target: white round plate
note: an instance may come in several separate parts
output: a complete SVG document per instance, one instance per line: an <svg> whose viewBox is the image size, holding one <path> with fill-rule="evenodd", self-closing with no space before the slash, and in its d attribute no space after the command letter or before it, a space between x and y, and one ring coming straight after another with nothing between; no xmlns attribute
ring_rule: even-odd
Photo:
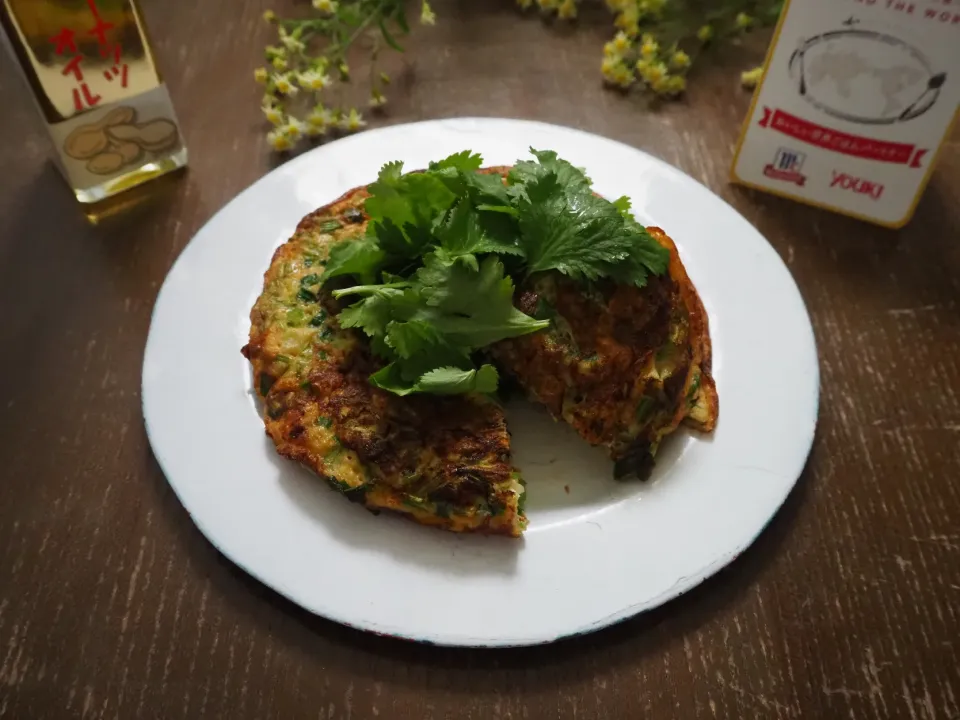
<svg viewBox="0 0 960 720"><path fill-rule="evenodd" d="M455 119L396 126L365 132L318 148L286 163L240 194L201 229L173 266L157 299L145 353L142 400L147 430L154 452L173 489L205 536L228 558L267 585L312 612L363 630L443 645L510 646L542 643L604 627L675 598L726 565L750 544L780 507L802 470L814 436L819 392L817 355L810 321L793 279L775 251L749 223L715 195L679 171L631 147L576 130L538 123L493 119ZM301 217L353 188L371 182L384 162L400 159L410 171L464 148L481 153L488 165L512 164L532 147L551 150L585 170L606 197L629 196L639 221L660 226L672 237L708 311L720 405L720 424L710 436L681 430L663 444L651 482L616 482L605 454L524 402L507 408L516 462L527 480L529 527L523 539L454 535L386 514L375 516L331 490L326 483L276 453L258 416L248 363L239 353L249 334L249 314L274 250L290 236Z"/></svg>

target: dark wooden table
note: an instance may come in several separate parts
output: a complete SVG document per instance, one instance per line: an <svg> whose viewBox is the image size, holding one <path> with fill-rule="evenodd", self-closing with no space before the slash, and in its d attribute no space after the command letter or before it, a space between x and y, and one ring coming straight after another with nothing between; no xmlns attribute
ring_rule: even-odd
<svg viewBox="0 0 960 720"><path fill-rule="evenodd" d="M960 146L952 141L911 225L896 233L727 185L727 166L749 97L737 87L736 70L752 60L744 55L705 70L686 101L647 113L642 100L602 90L598 79L599 51L608 27L585 22L572 34L520 19L508 2L438 2L439 26L416 31L405 59L390 61L398 78L384 123L469 114L533 118L575 126L633 144L681 168L733 204L768 237L792 270L810 309L821 354L822 396L819 432L807 469L781 512L751 549L720 575L666 607L588 637L539 648L509 651L436 649L365 635L312 616L247 577L213 550L175 499L149 450L140 415L140 367L150 312L164 275L196 230L233 196L276 164L267 151L251 72L270 33L258 20L266 5L258 0L144 1L145 10L191 152L190 173L158 189L144 205L91 226L50 164L45 134L8 58L0 59L0 186L0 716L14 718L406 718L883 718L930 720L960 717L960 163Z"/></svg>

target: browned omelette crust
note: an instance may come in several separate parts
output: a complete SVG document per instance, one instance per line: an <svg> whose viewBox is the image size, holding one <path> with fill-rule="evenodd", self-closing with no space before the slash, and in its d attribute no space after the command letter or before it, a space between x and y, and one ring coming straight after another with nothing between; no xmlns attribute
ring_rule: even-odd
<svg viewBox="0 0 960 720"><path fill-rule="evenodd" d="M670 250L669 277L678 287L687 315L689 341L691 345L691 365L688 380L685 384L688 402L686 412L682 417L682 422L702 432L710 432L715 429L719 414L719 399L712 371L712 346L709 331L709 320L701 299L683 265L674 242L662 229L653 226L646 228L659 243Z"/></svg>
<svg viewBox="0 0 960 720"><path fill-rule="evenodd" d="M264 423L279 453L310 468L348 496L374 510L385 509L401 512L417 521L455 531L471 531L519 536L525 524L520 504L524 488L510 462L509 438L500 405L482 396L418 396L402 398L373 387L367 378L381 366L371 354L367 340L353 330L340 329L335 318L341 307L326 291L318 291L319 303L304 298L300 289L317 287L307 280L321 271L331 244L363 236L367 223L362 204L368 193L360 187L302 219L292 239L277 249L264 278L264 290L251 312L250 341L242 350L253 366L255 385L264 401ZM343 226L330 231L333 220Z"/></svg>

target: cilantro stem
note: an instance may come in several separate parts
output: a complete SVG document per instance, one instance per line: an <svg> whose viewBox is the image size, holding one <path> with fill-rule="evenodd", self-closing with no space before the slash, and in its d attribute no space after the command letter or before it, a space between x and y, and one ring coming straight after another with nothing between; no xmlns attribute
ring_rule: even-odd
<svg viewBox="0 0 960 720"><path fill-rule="evenodd" d="M332 21L327 19L313 19L309 20L293 19L279 19L278 23L285 28L290 28L301 29L307 31L315 29L325 31L332 25ZM299 39L303 39L302 35Z"/></svg>
<svg viewBox="0 0 960 720"><path fill-rule="evenodd" d="M413 283L407 282L392 283L375 285L361 285L332 291L333 296L338 299L345 296L352 295L371 295L386 289L405 289L411 287Z"/></svg>
<svg viewBox="0 0 960 720"><path fill-rule="evenodd" d="M376 9L369 14L360 24L345 42L339 42L332 44L329 50L330 55L342 60L346 52L352 44L374 20L381 16L381 11Z"/></svg>

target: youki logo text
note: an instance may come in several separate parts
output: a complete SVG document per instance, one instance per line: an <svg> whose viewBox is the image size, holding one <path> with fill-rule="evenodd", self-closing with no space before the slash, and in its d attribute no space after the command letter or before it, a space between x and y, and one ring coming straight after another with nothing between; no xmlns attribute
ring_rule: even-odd
<svg viewBox="0 0 960 720"><path fill-rule="evenodd" d="M830 185L831 188L837 188L851 191L855 193L869 196L874 200L878 200L882 195L884 188L883 184L878 183L833 170Z"/></svg>

